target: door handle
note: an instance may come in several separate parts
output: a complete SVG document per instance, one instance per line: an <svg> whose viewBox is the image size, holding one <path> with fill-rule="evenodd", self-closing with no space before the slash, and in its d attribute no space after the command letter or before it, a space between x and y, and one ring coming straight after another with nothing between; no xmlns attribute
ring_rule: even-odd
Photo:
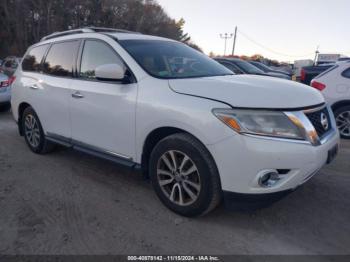
<svg viewBox="0 0 350 262"><path fill-rule="evenodd" d="M72 94L72 97L78 99L84 98L84 97L80 92L76 92Z"/></svg>
<svg viewBox="0 0 350 262"><path fill-rule="evenodd" d="M39 88L36 84L34 84L28 87L31 89L36 90Z"/></svg>

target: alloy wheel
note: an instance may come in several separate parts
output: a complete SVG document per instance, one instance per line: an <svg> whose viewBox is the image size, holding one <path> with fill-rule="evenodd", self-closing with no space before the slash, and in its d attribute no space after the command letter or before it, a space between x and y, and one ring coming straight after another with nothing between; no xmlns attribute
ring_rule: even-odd
<svg viewBox="0 0 350 262"><path fill-rule="evenodd" d="M187 206L193 204L198 198L201 190L201 186L200 175L198 170L196 166L190 157L184 153L179 151L173 150L169 150L162 155L158 161L157 168L157 174L158 182L163 192L171 202L181 206Z"/></svg>
<svg viewBox="0 0 350 262"><path fill-rule="evenodd" d="M350 111L345 111L341 113L336 117L336 123L338 128L341 135L345 137L350 137Z"/></svg>
<svg viewBox="0 0 350 262"><path fill-rule="evenodd" d="M38 147L40 143L40 131L38 123L34 116L30 114L28 114L25 118L25 122L24 127L25 135L29 144L34 148Z"/></svg>

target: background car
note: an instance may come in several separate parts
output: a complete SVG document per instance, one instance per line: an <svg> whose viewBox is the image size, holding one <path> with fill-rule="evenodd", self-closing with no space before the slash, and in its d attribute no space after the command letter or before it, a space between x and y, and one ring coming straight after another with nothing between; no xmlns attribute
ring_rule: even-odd
<svg viewBox="0 0 350 262"><path fill-rule="evenodd" d="M335 64L327 64L325 65L314 65L310 66L302 67L300 75L300 82L305 84L309 86L312 80L313 79L320 74L333 66Z"/></svg>
<svg viewBox="0 0 350 262"><path fill-rule="evenodd" d="M2 64L1 69L1 71L5 74L10 77L13 75L21 61L21 58L13 56L6 57Z"/></svg>
<svg viewBox="0 0 350 262"><path fill-rule="evenodd" d="M279 75L272 73L265 73L265 72L246 61L240 59L234 58L222 58L218 57L220 58L213 58L218 62L226 67L236 74L246 74L259 75L268 76L286 79L290 79L288 76L284 75Z"/></svg>
<svg viewBox="0 0 350 262"><path fill-rule="evenodd" d="M341 137L346 139L350 139L350 61L346 62L339 63L322 73L311 81L311 86L321 91L324 96L326 101L330 104L336 117L336 121Z"/></svg>
<svg viewBox="0 0 350 262"><path fill-rule="evenodd" d="M9 109L10 107L10 102L11 96L10 89L11 81L13 78L10 79L8 76L2 73L0 73L0 111L5 111Z"/></svg>
<svg viewBox="0 0 350 262"><path fill-rule="evenodd" d="M290 80L292 77L292 75L284 71L278 70L273 69L266 65L260 62L254 61L249 61L249 63L253 65L263 71L268 74L272 74L277 75L275 76L281 75L281 78L283 78L283 76L287 76Z"/></svg>

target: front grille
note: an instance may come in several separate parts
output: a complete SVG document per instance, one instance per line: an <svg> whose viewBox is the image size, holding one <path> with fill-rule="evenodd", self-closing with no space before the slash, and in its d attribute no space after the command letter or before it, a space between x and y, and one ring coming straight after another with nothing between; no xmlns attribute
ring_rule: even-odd
<svg viewBox="0 0 350 262"><path fill-rule="evenodd" d="M322 139L325 134L332 128L331 124L331 120L330 115L326 106L322 109L314 112L306 113L306 115L310 121L313 125L319 137Z"/></svg>

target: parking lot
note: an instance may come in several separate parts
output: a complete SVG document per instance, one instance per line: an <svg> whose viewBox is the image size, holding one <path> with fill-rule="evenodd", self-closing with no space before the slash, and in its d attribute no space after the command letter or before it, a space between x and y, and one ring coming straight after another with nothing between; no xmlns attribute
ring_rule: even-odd
<svg viewBox="0 0 350 262"><path fill-rule="evenodd" d="M0 254L7 254L199 254L348 254L350 245L350 142L343 140L338 158L329 166L321 170L313 179L283 200L266 209L250 212L230 212L221 207L204 217L191 219L181 217L169 211L160 203L148 182L139 174L106 161L98 159L67 149L60 149L49 155L41 156L31 153L17 132L16 126L10 113L0 113Z"/></svg>

